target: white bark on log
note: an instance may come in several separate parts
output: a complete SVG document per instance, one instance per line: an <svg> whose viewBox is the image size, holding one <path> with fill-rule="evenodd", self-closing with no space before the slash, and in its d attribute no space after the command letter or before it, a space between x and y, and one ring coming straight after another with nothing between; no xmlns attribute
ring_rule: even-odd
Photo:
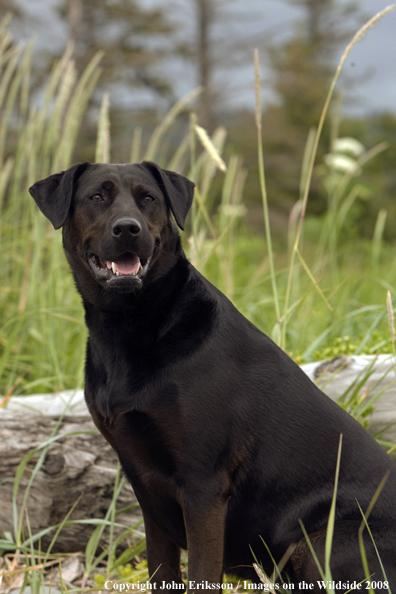
<svg viewBox="0 0 396 594"><path fill-rule="evenodd" d="M25 455L49 439L71 396L73 402L66 410L58 430L64 437L50 445L46 458L33 483L27 505L29 520L33 534L62 521L79 496L83 495L70 519L104 518L111 501L117 468L117 456L99 433L68 435L69 433L96 430L85 405L82 391L70 391L57 394L12 397L6 409L0 409L0 538L7 531L13 533L12 506L12 487L17 467ZM307 375L321 387L331 398L336 399L352 384L361 381L368 368L373 367L366 382L358 390L367 399L387 388L373 406L373 412L368 416L370 432L376 433L386 427L380 438L390 442L396 442L396 394L395 359L387 354L375 358L367 356L338 358L332 362L310 364L302 366ZM66 552L80 551L84 548L94 528L90 526L76 525L62 529L53 551ZM118 517L116 521L132 528L141 518L140 510L137 508ZM125 485L118 501L118 509L137 502L130 485ZM19 490L18 504L21 505L24 492L39 454L27 465ZM41 541L44 550L52 538L53 532ZM119 534L121 529L115 529L115 535Z"/></svg>

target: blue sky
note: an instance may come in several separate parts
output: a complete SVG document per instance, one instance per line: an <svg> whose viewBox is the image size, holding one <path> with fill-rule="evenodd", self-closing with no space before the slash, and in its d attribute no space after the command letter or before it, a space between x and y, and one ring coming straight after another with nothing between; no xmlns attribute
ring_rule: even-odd
<svg viewBox="0 0 396 594"><path fill-rule="evenodd" d="M350 79L357 81L353 88L353 92L346 96L344 111L357 115L361 115L383 110L396 111L396 9L369 31L353 50L345 66L345 72ZM289 37L301 13L282 0L235 0L223 4L219 12L219 20L213 31L213 36L232 50L233 42L243 41L247 43L252 54L257 41L270 35L279 40ZM36 19L28 20L23 31L23 36L38 35L38 45L63 46L67 33L54 19L52 8L56 0L18 0ZM216 81L224 90L224 104L252 107L254 102L253 57L250 64L248 60L238 67L219 69L216 73ZM194 0L141 0L146 6L166 6L172 17L181 24L181 37L191 40L194 30ZM192 64L184 61L175 61L166 65L166 73L173 80L176 96L181 96L197 85L197 78ZM385 0L359 0L360 9L369 18L390 4ZM269 84L269 74L264 55L261 55L264 100L275 100ZM133 97L125 97L125 101L133 104L140 101L153 102L153 97L137 95Z"/></svg>

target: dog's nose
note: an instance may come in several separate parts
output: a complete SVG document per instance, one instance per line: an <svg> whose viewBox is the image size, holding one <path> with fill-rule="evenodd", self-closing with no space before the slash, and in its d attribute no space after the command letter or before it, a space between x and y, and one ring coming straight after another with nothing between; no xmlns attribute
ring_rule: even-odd
<svg viewBox="0 0 396 594"><path fill-rule="evenodd" d="M130 235L135 236L139 234L142 228L138 220L131 218L123 218L116 220L112 228L112 232L113 236L119 238L123 236L126 237Z"/></svg>

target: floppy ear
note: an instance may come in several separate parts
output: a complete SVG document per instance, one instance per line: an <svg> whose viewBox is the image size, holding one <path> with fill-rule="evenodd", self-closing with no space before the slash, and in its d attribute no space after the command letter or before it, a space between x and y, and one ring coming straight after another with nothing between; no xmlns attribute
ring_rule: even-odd
<svg viewBox="0 0 396 594"><path fill-rule="evenodd" d="M64 224L71 205L71 201L75 190L76 181L86 168L88 163L74 165L64 172L54 174L43 180L37 182L28 189L30 193L43 213L51 222L55 229L59 229Z"/></svg>
<svg viewBox="0 0 396 594"><path fill-rule="evenodd" d="M195 184L185 177L172 171L164 170L152 162L143 162L142 165L146 166L151 172L158 183L175 218L177 225L183 230L186 217L191 207L194 194L194 190Z"/></svg>

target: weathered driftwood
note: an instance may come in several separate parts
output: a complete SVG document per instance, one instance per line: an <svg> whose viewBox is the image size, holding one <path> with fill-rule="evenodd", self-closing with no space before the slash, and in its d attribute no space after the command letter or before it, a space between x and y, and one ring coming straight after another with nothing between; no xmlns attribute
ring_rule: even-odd
<svg viewBox="0 0 396 594"><path fill-rule="evenodd" d="M70 519L103 518L111 502L117 466L116 455L101 435L94 433L69 435L74 432L91 431L95 429L85 405L82 391L51 395L11 398L6 409L0 409L0 538L5 531L13 532L12 515L12 484L19 463L32 450L49 439L68 401L72 398L59 426L58 433L64 436L50 446L44 463L33 483L27 505L32 534L62 521L74 503L83 494ZM353 383L357 384L367 376L359 390L364 402L387 387L385 391L373 406L373 411L368 418L370 432L375 433L387 427L380 437L385 441L396 442L396 387L393 356L381 356L376 359L372 357L343 357L327 363L303 365L303 369L331 398L336 399ZM83 549L93 530L91 526L76 525L62 530L53 550L71 552ZM18 500L20 506L24 492L39 453L28 464L20 486ZM139 509L120 515L117 521L127 526L133 526L141 517ZM120 508L136 502L132 489L126 484L117 503ZM53 533L42 539L42 547L46 546L52 537Z"/></svg>
<svg viewBox="0 0 396 594"><path fill-rule="evenodd" d="M85 404L82 391L47 395L39 395L12 398L6 409L0 409L0 538L7 531L13 533L12 504L12 487L18 465L27 454L50 438L67 403L72 396L72 403L62 418L57 434L65 436L50 445L43 465L33 482L27 504L27 509L32 535L61 522L79 497L81 498L69 519L104 518L111 502L117 470L117 457L115 453L95 428ZM84 548L95 526L78 525L62 528L53 550L69 552L80 551ZM40 450L28 464L21 481L17 500L19 511L29 479L41 452ZM130 485L125 485L118 500L118 509L137 502ZM117 522L132 527L141 519L140 509L136 509L117 517ZM41 540L43 549L48 545L55 533L52 532ZM116 527L115 535L123 530Z"/></svg>
<svg viewBox="0 0 396 594"><path fill-rule="evenodd" d="M396 357L392 355L385 355L371 356L367 355L350 357L345 356L337 357L331 361L302 365L303 369L312 380L333 400L337 400L348 390L344 402L351 398L353 392L356 388L359 398L361 407L370 405L371 411L367 418L369 432L377 436L382 440L391 443L396 443ZM394 451L391 456L396 456Z"/></svg>

